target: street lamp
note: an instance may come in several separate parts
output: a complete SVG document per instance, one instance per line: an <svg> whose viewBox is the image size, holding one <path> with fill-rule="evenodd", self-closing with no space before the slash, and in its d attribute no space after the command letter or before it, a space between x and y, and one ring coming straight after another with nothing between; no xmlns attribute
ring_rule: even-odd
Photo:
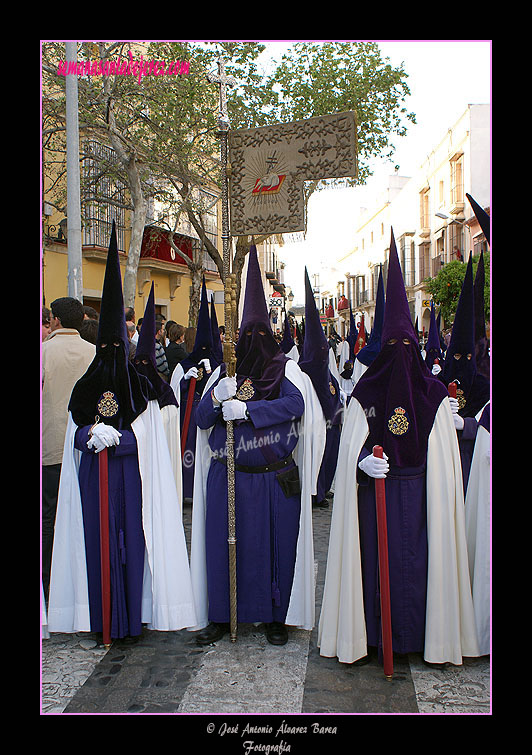
<svg viewBox="0 0 532 755"><path fill-rule="evenodd" d="M465 220L459 220L448 215L442 212L436 212L435 215L437 217L444 220L450 221L450 224L458 224L462 227L462 231L465 227L469 228L469 226ZM464 261L464 257L462 255L462 261ZM443 260L442 263L443 266Z"/></svg>

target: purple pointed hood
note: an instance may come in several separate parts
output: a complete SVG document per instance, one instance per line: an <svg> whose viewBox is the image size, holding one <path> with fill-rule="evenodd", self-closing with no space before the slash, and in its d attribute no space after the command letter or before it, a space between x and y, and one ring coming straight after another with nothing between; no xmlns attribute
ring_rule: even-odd
<svg viewBox="0 0 532 755"><path fill-rule="evenodd" d="M443 370L441 376L446 386L455 380L458 384L457 395L460 405L459 414L464 417L476 415L489 398L489 381L477 371L475 352L475 334L474 289L472 263L472 258L470 254L452 328L451 337L447 351Z"/></svg>
<svg viewBox="0 0 532 755"><path fill-rule="evenodd" d="M481 252L474 282L474 300L475 322L475 358L478 372L489 379L490 377L490 366L489 343L486 333L485 322L484 294L485 282L485 277L484 254Z"/></svg>
<svg viewBox="0 0 532 755"><path fill-rule="evenodd" d="M210 317L213 347L213 353L218 361L218 364L221 364L223 360L223 350L215 307L214 302L214 296L212 296L210 304Z"/></svg>
<svg viewBox="0 0 532 755"><path fill-rule="evenodd" d="M253 387L252 400L277 398L279 394L280 384L284 377L285 367L288 358L280 349L271 328L257 255L256 246L252 245L249 252L244 304L239 337L235 350L237 359L236 366L237 383L239 388L244 381L250 381Z"/></svg>
<svg viewBox="0 0 532 755"><path fill-rule="evenodd" d="M358 331L356 325L355 319L353 315L351 305L349 308L350 312L350 316L349 329L348 335L346 339L349 344L349 358L352 364L354 362L355 354L354 352L358 335Z"/></svg>
<svg viewBox="0 0 532 755"><path fill-rule="evenodd" d="M290 322L287 314L285 312L285 317L283 337L280 343L280 349L284 354L288 354L295 345L295 342L291 331Z"/></svg>
<svg viewBox="0 0 532 755"><path fill-rule="evenodd" d="M368 367L374 360L380 351L381 347L381 343L382 331L384 319L385 305L384 286L381 269L379 273L374 321L372 330L368 342L358 353L355 358Z"/></svg>
<svg viewBox="0 0 532 755"><path fill-rule="evenodd" d="M298 363L301 370L307 374L311 380L321 405L326 419L333 424L339 424L341 417L341 406L339 386L336 380L331 374L329 368L329 346L321 324L312 289L306 267L305 270L305 336L301 355Z"/></svg>
<svg viewBox="0 0 532 755"><path fill-rule="evenodd" d="M443 355L441 349L439 331L437 326L434 307L434 303L431 301L431 307L429 331L428 338L425 347L425 363L430 372L434 364L435 359L438 359L441 367L443 367Z"/></svg>
<svg viewBox="0 0 532 755"><path fill-rule="evenodd" d="M171 387L161 376L157 370L156 363L155 341L156 329L156 319L154 295L154 285L152 281L150 292L145 309L134 358L134 363L138 373L145 376L151 383L157 395L157 399L161 409L168 405L178 405L174 392Z"/></svg>
<svg viewBox="0 0 532 755"><path fill-rule="evenodd" d="M134 366L129 359L129 343L126 329L124 303L115 224L113 220L111 237L108 252L103 287L95 358L85 373L76 383L71 394L69 406L74 421L78 426L93 425L96 420L111 425L117 429L127 428L146 407L149 399L155 398L153 387L145 377L138 374Z"/></svg>
<svg viewBox="0 0 532 755"><path fill-rule="evenodd" d="M391 467L412 468L420 467L425 463L428 439L437 409L447 394L445 386L428 372L422 360L411 318L395 242L392 229L386 296L386 303L382 334L382 344L380 352L356 384L351 396L362 406L368 421L369 435L365 445L370 452L375 444L381 445L388 456Z"/></svg>

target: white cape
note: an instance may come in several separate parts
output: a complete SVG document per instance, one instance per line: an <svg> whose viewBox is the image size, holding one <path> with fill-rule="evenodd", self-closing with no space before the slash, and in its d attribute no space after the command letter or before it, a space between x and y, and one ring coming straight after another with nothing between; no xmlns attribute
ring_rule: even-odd
<svg viewBox="0 0 532 755"><path fill-rule="evenodd" d="M299 351L296 345L294 345L286 354L286 356L293 360L297 363L299 360L300 356Z"/></svg>
<svg viewBox="0 0 532 755"><path fill-rule="evenodd" d="M337 347L337 355L339 355L339 371L343 371L344 365L346 361L349 361L350 355L350 346L348 341L344 339Z"/></svg>
<svg viewBox="0 0 532 755"><path fill-rule="evenodd" d="M337 364L334 349L331 347L329 347L329 353L328 351L329 361L329 369L331 373L336 379L340 383L340 377Z"/></svg>
<svg viewBox="0 0 532 755"><path fill-rule="evenodd" d="M176 487L181 513L182 511L182 478L181 455L180 424L180 413L179 408L174 405L166 405L161 410L165 436L167 440Z"/></svg>
<svg viewBox="0 0 532 755"><path fill-rule="evenodd" d="M353 372L353 383L355 386L364 373L368 368L368 366L364 364L359 360L355 358Z"/></svg>
<svg viewBox="0 0 532 755"><path fill-rule="evenodd" d="M171 463L160 410L157 401L149 401L146 410L131 424L137 443L140 475L142 484L142 517L145 541L144 576L141 619L150 629L172 632L196 624L192 586L180 506L175 485L167 482L172 474ZM91 631L83 520L78 475L81 453L74 446L74 436L77 428L69 413L63 456L58 498L51 572L50 595L48 609L48 631L53 632L66 632Z"/></svg>
<svg viewBox="0 0 532 755"><path fill-rule="evenodd" d="M428 562L426 620L424 656L428 662L461 664L463 656L479 656L467 560L463 488L459 450L449 400L444 398L438 410L428 443L427 470L427 500ZM368 424L363 410L357 399L352 399L345 414L336 475L336 482L325 583L318 635L320 654L327 657L338 657L340 662L351 663L367 654L366 630L363 599L358 514L356 472L359 454L369 432Z"/></svg>
<svg viewBox="0 0 532 755"><path fill-rule="evenodd" d="M316 492L317 481L326 440L326 424L322 409L310 379L290 358L286 363L285 375L302 393L305 403L305 410L299 426L299 438L294 454L299 471L302 489L300 522L293 585L286 620L286 624L309 630L313 628L315 621L315 600L314 555L312 523L312 497ZM206 570L205 518L206 510L206 483L211 457L208 441L210 431L197 428L196 450L192 521L191 552L191 571L198 623L196 629L202 628L208 624L208 594ZM205 388L204 395L218 378L219 366L212 375Z"/></svg>
<svg viewBox="0 0 532 755"><path fill-rule="evenodd" d="M481 424L478 429L472 459L465 501L465 513L469 566L480 654L485 655L490 653L490 506L490 434Z"/></svg>

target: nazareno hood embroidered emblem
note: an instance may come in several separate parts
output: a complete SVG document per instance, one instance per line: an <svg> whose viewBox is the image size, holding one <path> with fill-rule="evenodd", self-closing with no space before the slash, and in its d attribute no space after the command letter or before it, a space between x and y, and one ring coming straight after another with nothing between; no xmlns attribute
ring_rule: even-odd
<svg viewBox="0 0 532 755"><path fill-rule="evenodd" d="M401 406L394 408L394 412L388 421L388 428L391 433L395 435L403 435L408 431L409 425L408 417L405 410Z"/></svg>

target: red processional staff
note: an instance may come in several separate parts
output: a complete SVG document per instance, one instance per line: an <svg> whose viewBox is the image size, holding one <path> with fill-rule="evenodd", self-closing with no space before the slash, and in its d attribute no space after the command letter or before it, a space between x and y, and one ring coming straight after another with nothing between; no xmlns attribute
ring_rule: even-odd
<svg viewBox="0 0 532 755"><path fill-rule="evenodd" d="M456 400L457 394L457 383L455 382L451 382L448 386L448 390L449 396L455 398Z"/></svg>
<svg viewBox="0 0 532 755"><path fill-rule="evenodd" d="M98 453L99 467L100 539L101 582L102 600L103 644L108 649L111 644L111 596L110 573L109 528L108 470L108 460L107 447Z"/></svg>
<svg viewBox="0 0 532 755"><path fill-rule="evenodd" d="M387 529L385 487L385 478L375 479L376 506L378 543L381 619L381 626L383 650L383 660L384 672L386 679L391 680L393 676L393 660L390 591ZM383 458L383 447L376 445L373 449L373 455L378 458Z"/></svg>
<svg viewBox="0 0 532 755"><path fill-rule="evenodd" d="M193 402L194 400L195 390L197 379L191 376L190 380L184 419L181 435L181 451L182 459L185 452L186 441L187 439L190 420Z"/></svg>

